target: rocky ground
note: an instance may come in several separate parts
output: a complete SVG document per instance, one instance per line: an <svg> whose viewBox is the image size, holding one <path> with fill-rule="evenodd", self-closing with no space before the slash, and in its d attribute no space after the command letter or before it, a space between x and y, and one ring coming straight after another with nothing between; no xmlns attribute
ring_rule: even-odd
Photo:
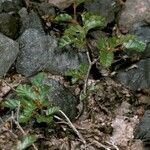
<svg viewBox="0 0 150 150"><path fill-rule="evenodd" d="M27 125L22 127L25 133L36 133L38 136L38 140L34 145L40 150L76 150L80 149L93 150L149 150L150 148L144 141L150 141L150 118L149 114L150 104L150 12L150 0L86 0L79 10L84 10L96 13L106 17L107 23L107 28L103 30L92 30L87 37L90 55L93 59L97 58L98 50L95 43L99 34L111 34L120 32L124 34L128 33L136 35L141 40L147 44L145 51L141 53L129 52L116 54L116 59L109 70L103 70L98 63L92 67L88 82L88 97L82 102L80 96L83 89L84 81L73 86L70 82L70 78L65 76L66 71L70 69L78 69L81 63L88 65L88 59L86 53L82 50L69 46L64 49L58 48L58 41L61 34L61 30L62 26L57 26L49 20L60 12L71 11L73 0L21 0L0 0L0 103L2 102L13 93L15 89L19 84L27 82L28 79L39 72L43 71L48 79L47 82L53 88L47 97L52 100L55 105L59 106L68 117L72 121L73 125L82 136L78 136L76 132L71 128L65 119L60 120L56 119L54 124L49 126L35 125L32 122ZM8 110L0 109L0 150L11 150L17 141L23 136L22 133L11 121L7 120L12 113ZM35 149L32 145L29 149Z"/></svg>

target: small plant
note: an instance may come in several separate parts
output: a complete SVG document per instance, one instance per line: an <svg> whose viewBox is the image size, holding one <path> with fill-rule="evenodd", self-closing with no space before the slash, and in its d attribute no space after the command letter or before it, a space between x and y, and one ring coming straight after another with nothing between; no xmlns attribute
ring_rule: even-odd
<svg viewBox="0 0 150 150"><path fill-rule="evenodd" d="M106 67L110 67L113 61L114 57L114 52L121 50L121 51L124 50L132 50L140 52L144 51L144 50L146 46L147 45L143 42L137 39L135 36L131 35L127 34L129 35L122 35L119 37L108 37L110 38L102 36L99 39L98 45L99 53L100 54L99 57L100 62L102 66L108 68Z"/></svg>
<svg viewBox="0 0 150 150"><path fill-rule="evenodd" d="M84 64L81 64L79 67L79 69L73 69L69 70L64 74L67 76L71 76L72 78L71 82L73 83L71 84L75 84L75 83L81 80L84 80L85 77L87 72L88 66Z"/></svg>
<svg viewBox="0 0 150 150"><path fill-rule="evenodd" d="M73 43L76 47L81 48L85 46L86 46L86 37L88 32L92 29L99 28L103 28L107 25L104 17L87 12L85 12L82 14L81 15L81 22L80 24L77 20L76 13L76 6L85 1L83 0L78 0L80 1L75 0L74 3L74 17L68 14L62 14L58 15L55 19L56 22L63 22L70 23L67 29L66 28L62 36L59 41L59 46L62 48ZM100 38L98 43L99 55L100 64L104 67L110 67L113 61L114 57L114 52L115 52L119 50L131 50L140 51L138 52L144 51L146 44L136 38L135 36L127 34L128 35L121 35L118 37L105 37L100 35Z"/></svg>
<svg viewBox="0 0 150 150"><path fill-rule="evenodd" d="M23 84L25 85L19 85L16 89L16 91L17 99L8 99L2 103L3 106L12 109L14 109L18 107L20 108L19 120L18 118L19 123L27 123L31 118L35 118L38 123L44 122L46 123L50 123L53 119L54 112L55 113L59 111L59 108L51 105L47 98L47 95L50 89L51 88L47 85L43 83L44 78L44 74L42 72L31 79L31 85Z"/></svg>
<svg viewBox="0 0 150 150"><path fill-rule="evenodd" d="M78 23L69 25L69 27L65 30L63 35L60 39L59 42L59 46L62 48L66 46L72 44L76 44L74 45L80 48L80 47L84 47L86 44L86 37L89 30L96 28L101 28L105 26L106 26L105 20L102 16L96 15L93 14L88 12L84 12L81 16L83 25L81 25ZM63 18L68 18L66 19L71 20L71 16L69 16L66 14L62 15L62 19L61 16L61 15L57 17L56 18L57 21L59 17L59 20L66 20Z"/></svg>

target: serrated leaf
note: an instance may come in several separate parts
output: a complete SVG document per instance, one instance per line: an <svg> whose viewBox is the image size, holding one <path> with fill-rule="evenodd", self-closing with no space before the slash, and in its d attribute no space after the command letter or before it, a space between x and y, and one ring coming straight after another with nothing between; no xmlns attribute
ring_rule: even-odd
<svg viewBox="0 0 150 150"><path fill-rule="evenodd" d="M40 91L38 97L39 100L43 103L45 100L46 102L48 92L49 92L51 88L49 87L51 86L45 85L44 85L40 87Z"/></svg>
<svg viewBox="0 0 150 150"><path fill-rule="evenodd" d="M12 99L8 99L2 103L2 106L12 109L14 109L20 105L20 102L21 101Z"/></svg>
<svg viewBox="0 0 150 150"><path fill-rule="evenodd" d="M42 115L37 115L36 118L37 122L40 123L51 123L53 121L53 117Z"/></svg>
<svg viewBox="0 0 150 150"><path fill-rule="evenodd" d="M86 41L85 43L86 38L86 34L84 29L79 25L73 25L71 26L67 29L65 30L64 34L69 36L69 37L77 47L81 47L85 45Z"/></svg>
<svg viewBox="0 0 150 150"><path fill-rule="evenodd" d="M79 72L83 75L86 75L88 69L88 65L84 64L80 64L79 68Z"/></svg>
<svg viewBox="0 0 150 150"><path fill-rule="evenodd" d="M118 37L112 37L108 38L108 42L110 47L113 48L114 48L120 45L124 45L122 44L128 42L131 40L135 39L135 36L128 34L126 35L121 35Z"/></svg>
<svg viewBox="0 0 150 150"><path fill-rule="evenodd" d="M98 43L97 44L98 49L102 50L106 50L109 45L108 44L108 38L103 36L102 35L99 39Z"/></svg>
<svg viewBox="0 0 150 150"><path fill-rule="evenodd" d="M31 100L36 99L36 96L32 90L31 86L24 84L26 85L19 85L16 89L17 94L19 97L23 97L23 98Z"/></svg>
<svg viewBox="0 0 150 150"><path fill-rule="evenodd" d="M73 44L73 40L67 35L65 35L61 37L59 41L59 47L62 48L66 46L71 44L72 42Z"/></svg>
<svg viewBox="0 0 150 150"><path fill-rule="evenodd" d="M46 115L49 116L54 114L58 112L59 111L59 107L51 107L46 110L45 111Z"/></svg>
<svg viewBox="0 0 150 150"><path fill-rule="evenodd" d="M33 115L33 113L36 108L34 105L29 107L24 108L22 113L20 114L19 118L19 122L22 123L26 123L30 120Z"/></svg>
<svg viewBox="0 0 150 150"><path fill-rule="evenodd" d="M104 17L97 15L91 14L93 13L86 12L81 15L84 27L83 25L84 30L85 28L86 33L90 30L96 28L100 28L101 26L101 28L106 26L106 22Z"/></svg>
<svg viewBox="0 0 150 150"><path fill-rule="evenodd" d="M100 62L102 66L108 68L106 67L110 67L113 61L114 57L114 53L112 51L104 50L100 50Z"/></svg>
<svg viewBox="0 0 150 150"><path fill-rule="evenodd" d="M55 19L55 21L60 22L70 22L68 21L72 20L72 16L68 15L70 14L63 13L65 14L59 14Z"/></svg>
<svg viewBox="0 0 150 150"><path fill-rule="evenodd" d="M128 50L134 50L139 52L143 52L144 51L146 47L146 43L143 42L137 39L135 39L131 40L127 41L129 42L123 43L123 46Z"/></svg>
<svg viewBox="0 0 150 150"><path fill-rule="evenodd" d="M73 43L78 47L81 47L85 45L86 41L85 42L86 36L84 29L79 25L73 25L71 26L67 29L65 30L64 34L65 35L61 37L59 41L59 47L63 48L64 47Z"/></svg>
<svg viewBox="0 0 150 150"><path fill-rule="evenodd" d="M77 69L71 69L65 72L66 77L67 76L71 76L72 77L71 82L72 80L72 84L74 84L78 81L83 79L85 76L87 72L88 68L88 66L84 64L80 64L79 68Z"/></svg>
<svg viewBox="0 0 150 150"><path fill-rule="evenodd" d="M32 85L39 86L41 86L43 83L44 78L44 74L42 73L40 73L35 76L31 78L31 81Z"/></svg>
<svg viewBox="0 0 150 150"><path fill-rule="evenodd" d="M26 135L22 140L17 142L17 145L12 149L15 150L24 150L29 147L33 144L35 144L33 143L37 141L37 136L35 135Z"/></svg>

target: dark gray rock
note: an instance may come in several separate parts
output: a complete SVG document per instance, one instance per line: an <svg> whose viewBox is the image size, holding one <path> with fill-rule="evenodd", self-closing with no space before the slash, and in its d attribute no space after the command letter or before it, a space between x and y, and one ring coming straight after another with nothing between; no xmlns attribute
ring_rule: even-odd
<svg viewBox="0 0 150 150"><path fill-rule="evenodd" d="M34 74L43 69L45 64L48 60L48 50L49 52L48 45L48 40L47 36L44 35L39 31L35 29L28 29L20 36L18 40L20 47L20 51L17 59L16 66L17 71L22 74L26 76L30 76ZM52 44L51 47L52 48L53 48ZM53 40L52 38L51 40Z"/></svg>
<svg viewBox="0 0 150 150"><path fill-rule="evenodd" d="M147 44L147 45L142 57L145 58L150 58L150 42L148 43Z"/></svg>
<svg viewBox="0 0 150 150"><path fill-rule="evenodd" d="M19 28L19 21L17 17L10 14L5 13L1 13L0 16L0 32L9 37L14 39L14 37L15 39Z"/></svg>
<svg viewBox="0 0 150 150"><path fill-rule="evenodd" d="M79 69L80 64L88 64L88 60L87 59L86 54L78 52L70 47L64 49L63 50L58 48L56 49L50 49L49 54L49 58L47 63L45 69L46 70L52 73L52 74L56 74L65 75L66 71L73 69ZM50 44L49 47L51 47Z"/></svg>
<svg viewBox="0 0 150 150"><path fill-rule="evenodd" d="M18 11L23 5L23 4L22 0L10 0L12 1L8 0L1 0L0 3L0 12L3 12L1 11L6 12L18 12Z"/></svg>
<svg viewBox="0 0 150 150"><path fill-rule="evenodd" d="M144 41L149 42L150 38L149 33L150 35L150 12L150 4L149 0L127 0L125 4L125 8L123 9L121 13L118 21L119 27L120 28L122 32L127 32L132 33L136 35L141 39Z"/></svg>
<svg viewBox="0 0 150 150"><path fill-rule="evenodd" d="M146 142L149 141L150 141L150 110L147 110L144 114L144 115L140 122L135 131L134 136L136 139L140 139Z"/></svg>
<svg viewBox="0 0 150 150"><path fill-rule="evenodd" d="M19 44L16 42L7 37L0 33L0 76L4 76L7 72L11 66L14 62L16 58L19 51Z"/></svg>
<svg viewBox="0 0 150 150"><path fill-rule="evenodd" d="M104 16L106 18L107 22L108 23L112 22L115 18L115 9L117 9L116 6L117 8L116 1L114 0L89 0L85 1L85 8L90 12L96 13L96 14Z"/></svg>
<svg viewBox="0 0 150 150"><path fill-rule="evenodd" d="M41 20L40 19L38 15L37 15L32 9L30 13L28 13L26 8L22 8L19 12L21 23L22 23L21 30L20 32L22 33L27 29L32 28L37 30L44 34L45 34L44 31Z"/></svg>
<svg viewBox="0 0 150 150"><path fill-rule="evenodd" d="M10 1L9 0L5 1L2 5L4 13L5 12L16 12L21 8L23 4L22 5L22 0L14 0Z"/></svg>
<svg viewBox="0 0 150 150"><path fill-rule="evenodd" d="M81 53L79 53L76 51L71 49L65 49L63 50L59 49L57 45L58 41L55 37L43 35L41 32L35 29L27 29L21 36L18 40L20 47L20 51L16 64L16 68L18 72L26 76L30 76L38 72L39 71L44 70L48 71L53 74L59 74L64 75L67 70L74 69L78 69L80 64L82 63L84 64L88 64L87 58L85 54Z"/></svg>
<svg viewBox="0 0 150 150"><path fill-rule="evenodd" d="M127 71L123 71L119 72L116 79L122 83L123 84L134 90L142 89L146 88L150 88L150 58L147 59L139 61L137 64L134 65L137 65L137 68L130 69Z"/></svg>
<svg viewBox="0 0 150 150"><path fill-rule="evenodd" d="M146 43L150 42L150 26L146 25L142 26L138 26L137 28L133 28L131 32L130 33L135 35L141 40Z"/></svg>
<svg viewBox="0 0 150 150"><path fill-rule="evenodd" d="M44 2L42 3L38 3L40 4L35 3L35 7L37 10L40 16L48 15L51 16L55 16L56 14L54 6L53 6L49 3Z"/></svg>
<svg viewBox="0 0 150 150"><path fill-rule="evenodd" d="M3 10L2 1L0 1L0 14Z"/></svg>
<svg viewBox="0 0 150 150"><path fill-rule="evenodd" d="M46 79L45 83L51 87L52 87L48 95L48 98L51 102L53 104L56 106L59 106L62 111L72 120L74 120L77 115L77 107L78 101L76 97L65 87L58 82L53 79Z"/></svg>

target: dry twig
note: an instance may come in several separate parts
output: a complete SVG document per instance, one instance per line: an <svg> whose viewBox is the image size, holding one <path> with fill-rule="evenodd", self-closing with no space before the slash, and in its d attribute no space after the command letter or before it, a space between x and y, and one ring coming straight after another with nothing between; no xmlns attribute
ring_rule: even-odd
<svg viewBox="0 0 150 150"><path fill-rule="evenodd" d="M23 129L20 125L18 121L15 120L13 112L12 111L12 116L11 117L13 121L17 126L20 131L21 131L24 136L26 135L25 131ZM35 150L39 150L38 149L35 145L36 144L32 144L32 145Z"/></svg>
<svg viewBox="0 0 150 150"><path fill-rule="evenodd" d="M59 110L59 111L65 118L68 124L78 136L85 145L86 145L86 141L85 140L81 134L80 132L79 134L79 132L71 122L70 120L63 111Z"/></svg>

